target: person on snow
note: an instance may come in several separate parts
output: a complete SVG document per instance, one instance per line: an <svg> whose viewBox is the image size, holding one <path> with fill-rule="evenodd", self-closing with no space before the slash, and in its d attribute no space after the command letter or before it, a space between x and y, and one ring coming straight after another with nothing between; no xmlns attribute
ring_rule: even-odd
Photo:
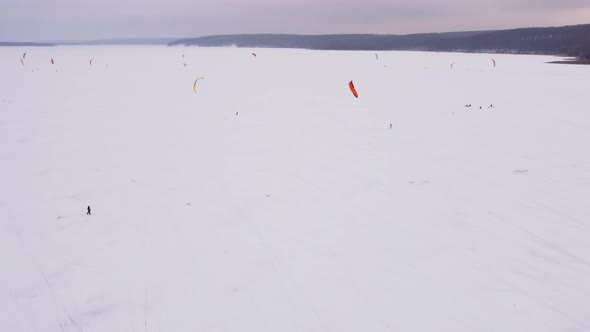
<svg viewBox="0 0 590 332"><path fill-rule="evenodd" d="M89 205L87 208L87 215L91 215L91 209Z"/></svg>

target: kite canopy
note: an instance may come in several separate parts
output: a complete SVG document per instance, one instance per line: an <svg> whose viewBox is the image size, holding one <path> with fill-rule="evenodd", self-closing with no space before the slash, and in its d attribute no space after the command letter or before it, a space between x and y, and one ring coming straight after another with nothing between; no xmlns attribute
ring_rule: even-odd
<svg viewBox="0 0 590 332"><path fill-rule="evenodd" d="M196 95L196 85L199 80L204 79L206 78L204 77L200 77L196 79L193 85L193 90Z"/></svg>
<svg viewBox="0 0 590 332"><path fill-rule="evenodd" d="M26 58L27 53L24 53L22 57L23 59L27 59Z"/></svg>
<svg viewBox="0 0 590 332"><path fill-rule="evenodd" d="M52 58L51 60L51 64L54 64L54 60Z"/></svg>
<svg viewBox="0 0 590 332"><path fill-rule="evenodd" d="M256 53L250 53L255 57L257 57Z"/></svg>
<svg viewBox="0 0 590 332"><path fill-rule="evenodd" d="M377 53L373 54L375 55L376 60L379 60L379 57Z"/></svg>
<svg viewBox="0 0 590 332"><path fill-rule="evenodd" d="M92 65L93 61L93 59L90 59L89 64Z"/></svg>
<svg viewBox="0 0 590 332"><path fill-rule="evenodd" d="M352 79L349 83L349 87L353 95L357 98L358 98L358 94L355 88Z"/></svg>
<svg viewBox="0 0 590 332"><path fill-rule="evenodd" d="M495 59L491 59L493 64L494 69L496 67L496 63Z"/></svg>
<svg viewBox="0 0 590 332"><path fill-rule="evenodd" d="M25 65L23 58L21 58L20 61L22 65Z"/></svg>

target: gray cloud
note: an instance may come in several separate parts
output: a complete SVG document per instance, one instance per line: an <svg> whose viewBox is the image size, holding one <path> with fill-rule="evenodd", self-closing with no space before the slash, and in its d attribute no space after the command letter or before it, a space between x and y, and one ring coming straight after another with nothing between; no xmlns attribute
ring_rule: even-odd
<svg viewBox="0 0 590 332"><path fill-rule="evenodd" d="M586 0L482 0L478 1L452 0L443 1L435 0L367 0L363 1L341 0L254 0L246 2L235 0L117 0L90 1L86 0L2 0L0 7L0 40L26 40L87 39L133 37L193 37L212 34L243 33L292 33L315 34L338 33L402 33L492 29L517 27L590 23L590 3Z"/></svg>

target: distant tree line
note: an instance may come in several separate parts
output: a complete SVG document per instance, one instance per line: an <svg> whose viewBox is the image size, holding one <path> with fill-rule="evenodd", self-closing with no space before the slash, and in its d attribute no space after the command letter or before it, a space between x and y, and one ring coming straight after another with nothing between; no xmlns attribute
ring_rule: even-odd
<svg viewBox="0 0 590 332"><path fill-rule="evenodd" d="M427 51L528 54L540 54L574 56L587 59L590 55L590 24L560 27L511 29L512 30L436 33L401 35L301 35L274 34L232 35L221 35L179 40L169 43L170 46L179 45L209 46L213 47L226 46L250 47L289 48L299 48L317 50L404 50Z"/></svg>

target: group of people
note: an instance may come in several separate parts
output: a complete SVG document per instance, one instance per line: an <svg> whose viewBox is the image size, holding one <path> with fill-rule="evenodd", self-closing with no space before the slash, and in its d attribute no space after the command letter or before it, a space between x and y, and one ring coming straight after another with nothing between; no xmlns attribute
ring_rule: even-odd
<svg viewBox="0 0 590 332"><path fill-rule="evenodd" d="M472 104L466 104L465 107L467 108L471 108L472 106ZM488 108L494 108L493 105L494 104L490 104ZM480 107L479 105L479 109L482 109L481 105Z"/></svg>

